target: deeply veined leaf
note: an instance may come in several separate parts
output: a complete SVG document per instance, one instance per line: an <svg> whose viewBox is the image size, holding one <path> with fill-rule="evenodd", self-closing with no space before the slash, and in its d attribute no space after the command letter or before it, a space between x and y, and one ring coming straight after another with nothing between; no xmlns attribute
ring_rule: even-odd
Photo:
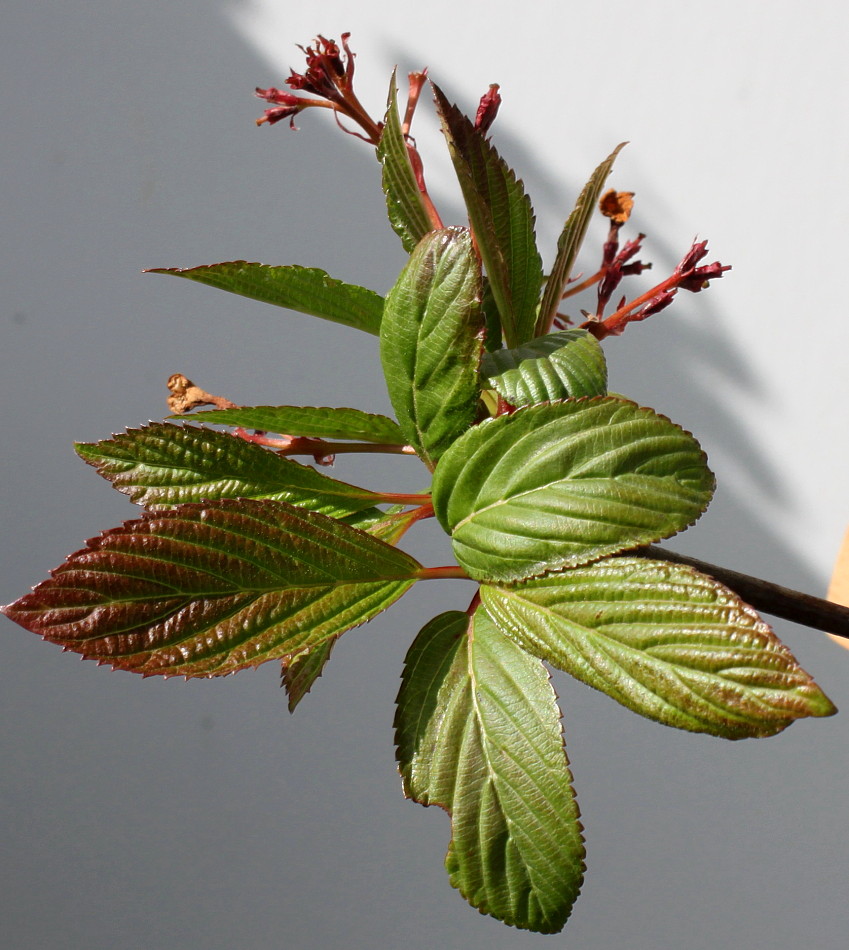
<svg viewBox="0 0 849 950"><path fill-rule="evenodd" d="M558 241L556 257L544 289L535 331L536 335L546 334L550 328L573 269L591 218L607 178L620 151L627 143L623 142L596 168L578 198L575 206L566 221Z"/></svg>
<svg viewBox="0 0 849 950"><path fill-rule="evenodd" d="M191 268L153 268L144 272L178 276L243 296L362 330L375 335L379 334L383 305L383 298L372 290L333 279L322 269L297 266L273 266L243 261L235 261Z"/></svg>
<svg viewBox="0 0 849 950"><path fill-rule="evenodd" d="M287 692L289 712L293 712L321 675L329 660L338 635L313 647L282 659L281 670L282 685ZM404 505L395 505L385 512L375 507L347 517L344 521L394 546L416 518L414 511L402 516Z"/></svg>
<svg viewBox="0 0 849 950"><path fill-rule="evenodd" d="M76 444L79 455L134 502L152 509L172 507L180 504L226 498L276 499L336 517L343 517L374 506L380 497L372 492L334 479L306 466L225 432L205 428L152 422L148 427L133 429L100 442Z"/></svg>
<svg viewBox="0 0 849 950"><path fill-rule="evenodd" d="M536 246L534 212L523 185L489 141L457 107L449 103L439 88L434 86L434 96L476 241L502 321L506 346L514 347L533 338L540 292L543 280L542 261Z"/></svg>
<svg viewBox="0 0 849 950"><path fill-rule="evenodd" d="M396 600L415 582L420 566L411 556L340 521L277 501L225 500L204 505L190 504L160 512L152 512L90 540L86 548L70 556L48 579L15 603L2 609L13 621L65 648L120 669L142 673L202 677L222 675L311 648L369 620Z"/></svg>
<svg viewBox="0 0 849 950"><path fill-rule="evenodd" d="M480 308L480 274L467 228L450 228L428 233L417 246L387 298L381 332L381 358L390 399L406 439L430 467L475 420L479 390L478 368L482 351L483 320Z"/></svg>
<svg viewBox="0 0 849 950"><path fill-rule="evenodd" d="M635 712L673 727L734 739L774 735L800 717L832 715L836 709L758 614L719 582L686 566L640 558L615 557L508 588L481 587L482 602L492 618L519 646L607 694Z"/></svg>
<svg viewBox="0 0 849 950"><path fill-rule="evenodd" d="M403 444L404 438L399 426L389 417L348 408L277 406L259 406L209 410L172 416L171 418L189 420L205 423L244 427L295 436L368 442L382 444Z"/></svg>
<svg viewBox="0 0 849 950"><path fill-rule="evenodd" d="M377 150L377 154L382 167L382 185L386 198L388 215L391 226L399 237L405 250L410 253L425 234L433 228L410 161L398 113L396 75L393 71L387 102L387 108L384 126Z"/></svg>
<svg viewBox="0 0 849 950"><path fill-rule="evenodd" d="M572 397L605 395L607 391L607 370L603 350L595 337L586 330L572 329L537 338L513 350L502 349L484 355L481 370L486 386L494 389L510 404L517 407Z"/></svg>
<svg viewBox="0 0 849 950"><path fill-rule="evenodd" d="M451 533L456 558L474 579L514 581L587 562L675 534L697 519L710 500L714 483L703 452L693 437L661 415L619 397L598 397L531 406L484 422L469 431L447 451L436 470L433 485L433 510L444 529Z"/></svg>
<svg viewBox="0 0 849 950"><path fill-rule="evenodd" d="M553 934L561 930L581 887L585 856L578 811L565 752L556 698L544 667L499 631L484 611L478 610L473 620L456 610L439 615L422 629L408 652L395 719L397 754L406 795L424 805L439 805L451 815L452 837L445 862L451 882L474 907L515 927Z"/></svg>

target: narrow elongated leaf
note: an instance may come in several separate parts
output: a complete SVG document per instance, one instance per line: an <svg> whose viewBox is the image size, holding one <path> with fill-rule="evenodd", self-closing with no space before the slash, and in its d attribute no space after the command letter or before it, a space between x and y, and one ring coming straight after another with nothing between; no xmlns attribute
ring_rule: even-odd
<svg viewBox="0 0 849 950"><path fill-rule="evenodd" d="M691 435L662 416L619 397L598 397L531 406L484 422L469 431L448 450L436 470L433 485L434 512L445 530L451 533L456 558L472 577L482 580L517 580L584 563L674 534L691 524L709 503L714 482L701 449Z"/></svg>
<svg viewBox="0 0 849 950"><path fill-rule="evenodd" d="M481 372L487 386L493 388L510 404L517 407L572 397L605 395L607 391L607 374L606 363L602 349L595 337L586 330L574 329L554 333L533 340L513 350L502 349L484 355Z"/></svg>
<svg viewBox="0 0 849 950"><path fill-rule="evenodd" d="M178 276L243 296L362 330L375 335L379 334L383 305L383 298L371 290L334 279L321 269L296 266L273 266L243 261L235 261L191 268L151 268L145 272Z"/></svg>
<svg viewBox="0 0 849 950"><path fill-rule="evenodd" d="M579 815L563 743L559 710L544 667L501 633L482 610L477 610L473 621L460 611L438 615L420 633L408 652L396 714L397 753L406 795L424 805L439 805L451 815L452 837L445 863L452 883L474 907L515 927L553 934L562 929L580 889L584 867L584 850Z"/></svg>
<svg viewBox="0 0 849 950"><path fill-rule="evenodd" d="M476 415L479 390L478 368L482 351L483 320L480 308L480 274L467 229L451 228L428 233L418 245L387 298L381 331L381 358L390 398L403 434L427 464L432 466L453 441L471 425Z"/></svg>
<svg viewBox="0 0 849 950"><path fill-rule="evenodd" d="M678 728L734 739L777 734L798 718L831 715L836 709L758 614L722 584L688 567L640 558L616 557L509 588L482 587L482 604L498 626L522 648L564 670L644 716Z"/></svg>
<svg viewBox="0 0 849 950"><path fill-rule="evenodd" d="M178 415L171 418L256 429L298 437L302 436L326 439L360 441L381 444L404 444L404 438L399 426L389 417L348 408L278 406L259 406L211 410Z"/></svg>
<svg viewBox="0 0 849 950"><path fill-rule="evenodd" d="M240 500L191 505L145 515L89 541L86 548L70 556L46 581L3 611L14 621L63 647L116 668L142 673L202 677L223 675L313 647L368 620L397 600L414 582L420 565L407 554L339 521L276 501Z"/></svg>
<svg viewBox="0 0 849 950"><path fill-rule="evenodd" d="M146 427L131 430L100 442L76 444L78 454L135 503L154 509L172 507L180 504L226 498L276 499L336 517L343 517L373 507L380 496L372 492L331 478L310 467L280 456L258 445L217 430L164 423L153 423Z"/></svg>
<svg viewBox="0 0 849 950"><path fill-rule="evenodd" d="M523 185L487 139L457 107L449 103L439 88L434 86L435 99L452 159L478 246L501 318L506 342L509 347L515 347L533 337L543 276L542 261L536 246L534 212Z"/></svg>
<svg viewBox="0 0 849 950"><path fill-rule="evenodd" d="M407 252L411 253L421 238L433 228L410 161L398 113L396 76L393 71L387 102L387 109L383 131L377 150L378 158L382 166L382 185L386 198L389 221Z"/></svg>
<svg viewBox="0 0 849 950"><path fill-rule="evenodd" d="M550 328L573 269L591 218L607 178L618 154L626 143L621 143L595 170L579 196L575 206L566 221L558 241L556 258L544 289L535 331L536 335L546 334Z"/></svg>

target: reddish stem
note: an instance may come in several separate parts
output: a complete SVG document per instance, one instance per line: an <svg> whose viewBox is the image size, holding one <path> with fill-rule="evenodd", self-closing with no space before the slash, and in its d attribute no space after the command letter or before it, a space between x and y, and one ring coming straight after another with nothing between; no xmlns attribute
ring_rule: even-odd
<svg viewBox="0 0 849 950"><path fill-rule="evenodd" d="M408 74L409 89L407 102L404 119L402 125L402 132L406 139L409 134L414 113L427 77L427 67L419 73L412 73Z"/></svg>
<svg viewBox="0 0 849 950"><path fill-rule="evenodd" d="M423 165L419 154L416 148L408 139L406 142L407 152L414 174L418 188L424 202L427 213L434 230L442 229L444 225L439 214L428 193L424 178Z"/></svg>
<svg viewBox="0 0 849 950"><path fill-rule="evenodd" d="M433 514L432 506L428 503L415 509L387 515L381 524L390 524L394 522L400 522L402 526L399 532L393 535L392 543L396 544L416 522Z"/></svg>
<svg viewBox="0 0 849 950"><path fill-rule="evenodd" d="M599 282L606 272L607 268L602 266L595 274L576 285L568 289L562 294L561 299L565 299L578 293L590 287Z"/></svg>
<svg viewBox="0 0 849 950"><path fill-rule="evenodd" d="M412 446L396 444L345 442L333 442L315 438L283 435L277 438L270 437L263 433L250 433L240 426L234 430L234 435L247 441L275 449L282 456L301 455L310 455L316 457L327 457L332 455L357 453L366 454L398 454L415 455L416 453Z"/></svg>
<svg viewBox="0 0 849 950"><path fill-rule="evenodd" d="M633 300L629 302L604 319L590 319L581 324L580 328L588 330L600 340L610 335L615 335L619 329L629 322L628 317L634 310L647 303L663 292L675 293L678 285L692 274L688 273L675 273L668 278Z"/></svg>
<svg viewBox="0 0 849 950"><path fill-rule="evenodd" d="M458 579L469 580L469 576L458 564L438 567L422 568L418 574L418 580Z"/></svg>
<svg viewBox="0 0 849 950"><path fill-rule="evenodd" d="M417 514L415 520L433 516L434 513L430 495L422 493L417 494L413 493L375 493L378 497L377 503L395 504L414 505L418 506L416 512L422 512Z"/></svg>

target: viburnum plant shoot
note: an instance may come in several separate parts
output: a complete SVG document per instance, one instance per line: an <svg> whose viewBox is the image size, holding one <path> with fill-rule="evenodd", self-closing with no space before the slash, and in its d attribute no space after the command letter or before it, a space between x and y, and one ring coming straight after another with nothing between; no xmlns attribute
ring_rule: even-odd
<svg viewBox="0 0 849 950"><path fill-rule="evenodd" d="M375 149L390 222L410 258L387 295L334 279L320 269L236 261L195 268L156 270L355 328L379 338L380 358L395 419L356 408L234 405L176 374L169 379L171 418L76 448L80 456L143 510L139 517L95 537L4 613L25 628L99 663L149 676L214 677L277 660L292 711L320 676L338 638L388 608L419 581L471 579L480 584L466 609L440 612L415 636L406 657L395 717L397 757L405 795L424 805L440 805L452 818L446 866L450 881L474 907L516 927L552 934L563 928L582 884L585 849L556 697L545 664L567 672L641 715L672 727L732 739L772 736L800 718L830 716L837 710L744 597L766 612L782 613L775 587L688 561L652 545L693 525L710 503L715 481L696 438L668 418L610 391L602 342L668 307L681 291L699 293L730 268L707 260L707 241L693 243L670 274L636 297L621 290L650 265L640 260L644 234L620 242L634 195L605 188L621 144L593 171L565 222L547 272L537 248L532 202L488 137L500 103L499 86L491 86L470 119L434 85L433 96L469 220L446 225L429 194L411 123L429 82L425 72L412 73L401 109L394 75L382 119L367 113L354 91L355 61L345 33L339 43L320 36L305 50L307 69L286 79L287 89L256 89L269 106L258 124L294 121L305 109L329 109L340 128ZM421 494L386 494L330 477L321 467L352 452L407 454L431 485ZM433 517L450 537L456 564L425 567L398 546L408 530ZM576 274L576 260L592 216L600 211L609 227L594 274ZM579 293L589 308L567 314Z"/></svg>

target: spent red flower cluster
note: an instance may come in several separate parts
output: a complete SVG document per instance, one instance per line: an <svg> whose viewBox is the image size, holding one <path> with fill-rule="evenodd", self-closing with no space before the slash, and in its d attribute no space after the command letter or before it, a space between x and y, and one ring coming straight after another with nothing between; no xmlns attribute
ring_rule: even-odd
<svg viewBox="0 0 849 950"><path fill-rule="evenodd" d="M316 98L304 97L272 87L265 89L257 87L255 95L274 105L257 120L257 125L273 124L290 117L290 127L294 129L294 116L309 107L327 108L333 110L338 122L340 115L355 121L365 134L343 129L376 145L379 141L382 124L373 120L362 106L353 89L355 58L348 45L349 33L342 33L340 46L333 40L319 35L311 46L299 46L306 58L306 70L301 74L293 70L285 82L293 90L309 93Z"/></svg>
<svg viewBox="0 0 849 950"><path fill-rule="evenodd" d="M597 294L595 313L584 311L585 322L579 325L600 339L622 333L628 324L646 319L668 307L680 288L695 293L707 287L710 280L721 278L730 267L717 261L707 265L699 264L707 254L707 241L694 242L670 276L644 293L629 301L622 295L612 315L604 315L623 278L639 274L653 266L636 258L645 237L643 233L619 246L619 232L629 219L634 203L634 193L610 189L599 199L599 211L609 220L609 231L603 246L600 267L590 278L572 282L563 295L564 299L595 285ZM288 117L293 130L295 115L308 108L330 109L342 130L377 146L383 131L383 122L374 120L365 110L354 92L355 56L348 44L350 33L342 33L340 43L320 35L308 46L298 46L307 59L303 73L293 71L285 81L292 91L283 91L275 87L256 88L256 95L272 105L256 123L272 125ZM409 74L409 91L401 125L412 170L433 228L442 228L442 221L428 193L421 159L410 133L412 119L427 77L427 69ZM498 84L491 84L480 100L473 123L475 130L485 137L489 131L502 102ZM552 329L561 329L573 322L564 314L558 312L553 320ZM342 117L353 121L361 131L348 128L341 121Z"/></svg>

